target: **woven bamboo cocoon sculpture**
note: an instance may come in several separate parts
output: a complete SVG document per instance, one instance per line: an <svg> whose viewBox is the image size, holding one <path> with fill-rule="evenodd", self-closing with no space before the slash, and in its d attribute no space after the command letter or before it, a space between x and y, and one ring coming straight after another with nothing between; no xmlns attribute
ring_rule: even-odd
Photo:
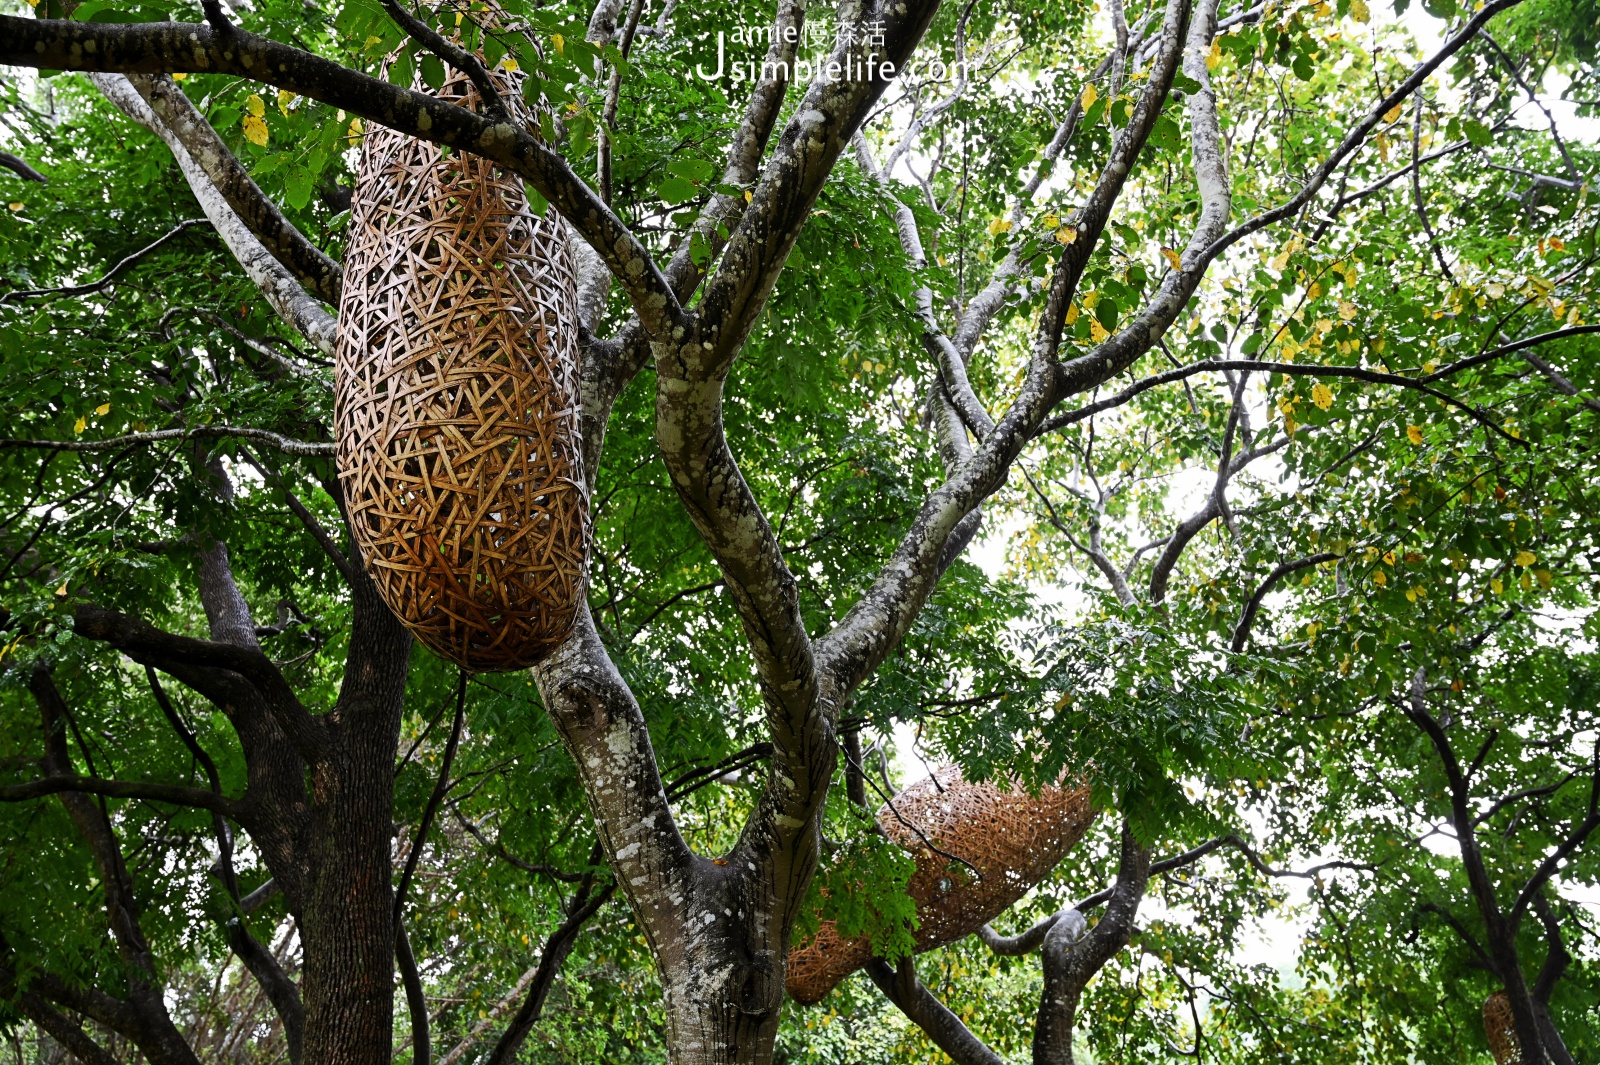
<svg viewBox="0 0 1600 1065"><path fill-rule="evenodd" d="M1497 1065L1521 1065L1522 1057L1514 1026L1513 1014L1507 993L1503 989L1488 997L1483 1007L1483 1021L1489 1047Z"/></svg>
<svg viewBox="0 0 1600 1065"><path fill-rule="evenodd" d="M1036 797L1019 788L1003 789L991 783L968 783L953 766L904 790L876 814L878 823L891 839L915 855L916 868L907 889L916 904L918 926L913 936L918 954L962 939L1003 913L1051 871L1087 831L1095 816L1088 787L1044 787ZM814 1004L872 957L866 939L844 940L831 921L824 921L815 937L789 952L786 979L788 993L802 1005ZM981 875L930 848L928 844L970 863Z"/></svg>
<svg viewBox="0 0 1600 1065"><path fill-rule="evenodd" d="M476 156L451 153L385 128L376 128L364 139L353 197L336 356L336 426L338 471L355 540L382 598L424 645L471 671L507 671L534 664L567 638L579 607L591 520L581 456L575 264L564 223L553 209L540 218L531 211L521 179ZM479 99L467 77L453 71L437 95L472 108ZM495 72L507 102L520 107L510 76Z"/></svg>

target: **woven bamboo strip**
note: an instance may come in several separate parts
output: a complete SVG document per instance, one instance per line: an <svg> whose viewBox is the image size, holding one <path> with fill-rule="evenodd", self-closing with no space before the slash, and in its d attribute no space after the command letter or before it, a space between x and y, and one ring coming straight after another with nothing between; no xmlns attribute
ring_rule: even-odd
<svg viewBox="0 0 1600 1065"><path fill-rule="evenodd" d="M952 766L902 792L876 814L878 823L891 839L915 855L917 869L906 889L916 903L918 926L913 936L918 954L963 939L1003 913L1046 876L1087 831L1095 816L1087 786L1072 788L1046 787L1035 797L1020 789L966 782ZM789 994L805 1006L820 1001L833 987L872 958L866 939L843 939L832 921L824 921L815 937L789 952L786 981ZM974 866L981 879L968 867L930 848L929 844Z"/></svg>
<svg viewBox="0 0 1600 1065"><path fill-rule="evenodd" d="M1490 1049L1497 1065L1521 1065L1522 1057L1514 1026L1514 1020L1508 995L1503 989L1489 996L1483 1007L1483 1022Z"/></svg>

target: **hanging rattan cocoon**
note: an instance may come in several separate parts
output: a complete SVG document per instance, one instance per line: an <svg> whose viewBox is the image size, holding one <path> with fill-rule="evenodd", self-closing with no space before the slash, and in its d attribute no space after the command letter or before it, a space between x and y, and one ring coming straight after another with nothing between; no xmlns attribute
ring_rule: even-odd
<svg viewBox="0 0 1600 1065"><path fill-rule="evenodd" d="M1490 995L1483 1005L1483 1022L1488 1043L1496 1065L1521 1065L1522 1059L1514 1025L1514 1019L1508 995L1503 989Z"/></svg>
<svg viewBox="0 0 1600 1065"><path fill-rule="evenodd" d="M1086 833L1095 815L1087 785L1075 788L1044 787L1036 797L1021 789L966 782L953 766L901 792L877 813L877 822L890 838L916 856L916 870L907 887L917 907L916 952L928 951L966 937L1004 912L1046 876ZM824 921L813 938L789 952L785 985L792 998L806 1006L820 1001L833 987L872 958L867 940L842 938L831 921ZM982 876L930 848L928 844L972 864Z"/></svg>
<svg viewBox="0 0 1600 1065"><path fill-rule="evenodd" d="M552 208L541 218L531 211L521 178L479 157L451 152L384 128L374 128L363 143L353 195L336 355L337 469L353 535L381 596L421 643L471 671L505 671L533 665L565 639L581 604L590 522L581 451L575 264L564 222ZM470 108L479 101L469 79L453 70L437 95ZM510 75L494 73L509 105L520 106Z"/></svg>

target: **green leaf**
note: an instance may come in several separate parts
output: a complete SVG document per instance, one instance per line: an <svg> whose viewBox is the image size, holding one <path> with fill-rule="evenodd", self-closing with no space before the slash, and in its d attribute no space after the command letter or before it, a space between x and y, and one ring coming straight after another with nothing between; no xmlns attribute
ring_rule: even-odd
<svg viewBox="0 0 1600 1065"><path fill-rule="evenodd" d="M692 158L673 160L667 164L668 172L696 184L702 184L711 177L714 171L713 164L704 160Z"/></svg>
<svg viewBox="0 0 1600 1065"><path fill-rule="evenodd" d="M425 54L420 57L418 65L420 69L423 81L429 88L437 91L443 86L446 76L445 68L439 58L430 54Z"/></svg>
<svg viewBox="0 0 1600 1065"><path fill-rule="evenodd" d="M1109 331L1114 329L1118 320L1120 311L1116 300L1104 295L1096 304L1094 311L1096 319L1102 327Z"/></svg>
<svg viewBox="0 0 1600 1065"><path fill-rule="evenodd" d="M314 188L316 176L310 168L305 166L297 166L289 173L285 181L285 199L294 210L303 210L310 203Z"/></svg>
<svg viewBox="0 0 1600 1065"><path fill-rule="evenodd" d="M1474 145L1480 147L1488 147L1493 141L1493 135L1490 129L1480 121L1472 118L1464 118L1461 122L1461 129L1466 138Z"/></svg>
<svg viewBox="0 0 1600 1065"><path fill-rule="evenodd" d="M659 198L670 206L675 206L694 198L699 191L694 182L678 176L673 176L662 181L656 188L656 192Z"/></svg>

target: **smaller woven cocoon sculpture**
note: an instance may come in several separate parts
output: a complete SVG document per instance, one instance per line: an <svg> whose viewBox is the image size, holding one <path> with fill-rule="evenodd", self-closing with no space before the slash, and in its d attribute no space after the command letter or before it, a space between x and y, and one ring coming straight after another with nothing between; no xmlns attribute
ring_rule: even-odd
<svg viewBox="0 0 1600 1065"><path fill-rule="evenodd" d="M1088 830L1095 816L1087 784L1076 788L1044 787L1036 797L1019 788L1004 789L991 783L976 784L965 781L952 766L900 793L877 813L877 822L892 840L916 856L916 869L907 888L916 905L918 926L913 936L918 954L962 939L1002 914L1051 871ZM832 921L823 921L815 937L789 952L786 979L788 993L802 1005L814 1004L872 957L866 938L843 939ZM972 864L981 875L930 848L928 844Z"/></svg>
<svg viewBox="0 0 1600 1065"><path fill-rule="evenodd" d="M477 156L451 152L381 127L365 137L354 189L336 355L337 464L351 529L380 595L417 638L436 653L474 672L523 669L544 657L569 635L581 600L590 526L589 503L582 469L575 264L564 223L553 209L534 215L520 178ZM437 95L470 108L479 100L467 77L453 70ZM521 107L509 74L494 74L508 105Z"/></svg>
<svg viewBox="0 0 1600 1065"><path fill-rule="evenodd" d="M1489 996L1483 1007L1483 1022L1488 1043L1496 1065L1521 1065L1522 1057L1514 1026L1514 1019L1508 995L1503 989Z"/></svg>

